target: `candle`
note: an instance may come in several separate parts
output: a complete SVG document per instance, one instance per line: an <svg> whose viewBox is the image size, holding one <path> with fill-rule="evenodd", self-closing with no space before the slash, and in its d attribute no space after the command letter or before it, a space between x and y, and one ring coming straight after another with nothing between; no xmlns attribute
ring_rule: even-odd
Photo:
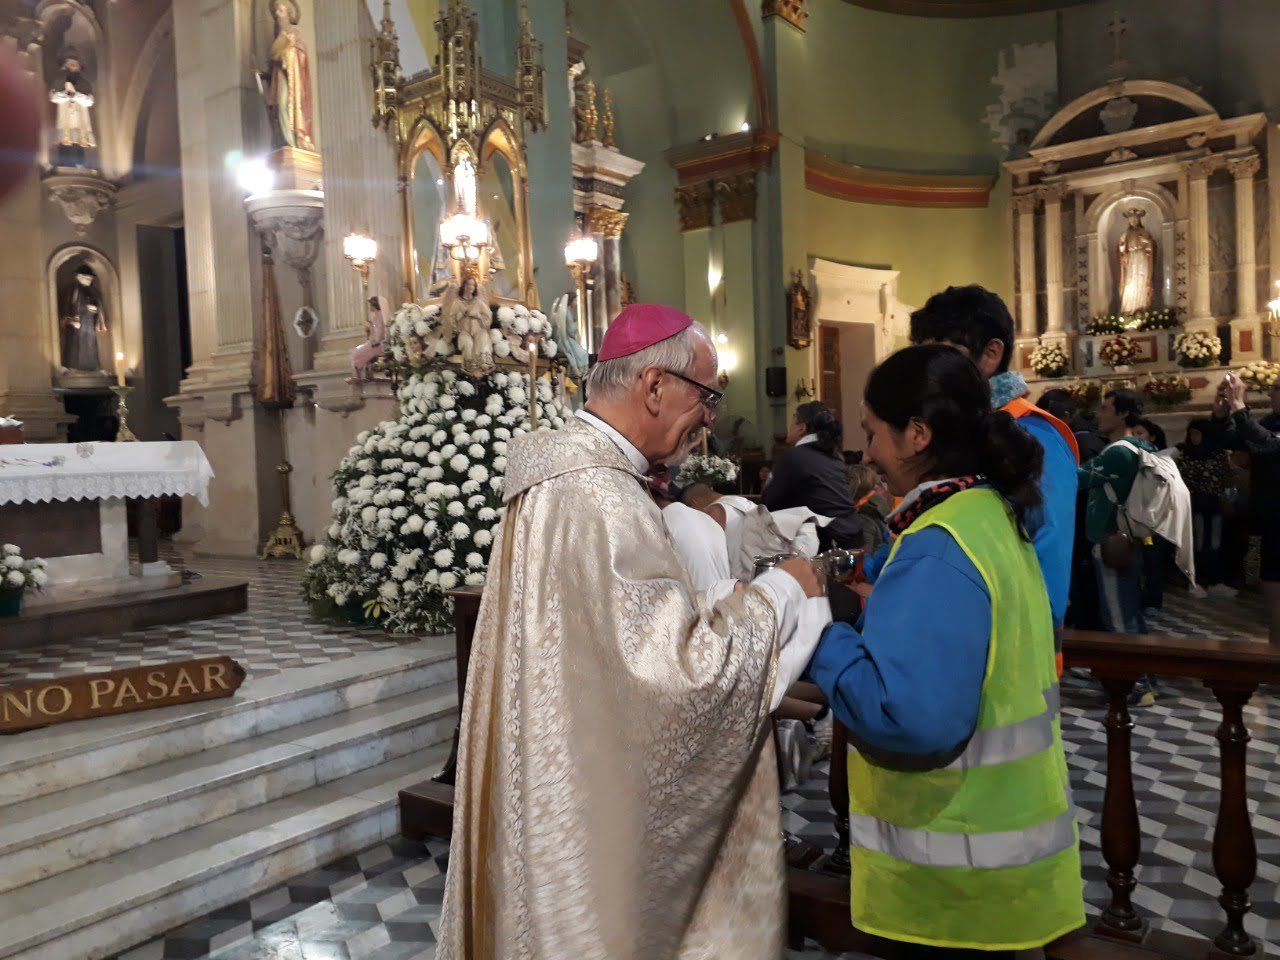
<svg viewBox="0 0 1280 960"><path fill-rule="evenodd" d="M708 430L704 427L702 431L701 442L701 452L704 457L708 455Z"/></svg>
<svg viewBox="0 0 1280 960"><path fill-rule="evenodd" d="M117 382L118 386L122 387L126 386L126 379L125 356L123 352L117 352L115 355L115 367Z"/></svg>

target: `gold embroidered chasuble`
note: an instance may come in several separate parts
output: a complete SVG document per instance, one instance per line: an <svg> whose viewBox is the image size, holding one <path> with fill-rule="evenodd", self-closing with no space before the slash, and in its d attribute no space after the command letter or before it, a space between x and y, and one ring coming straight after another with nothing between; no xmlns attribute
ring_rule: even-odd
<svg viewBox="0 0 1280 960"><path fill-rule="evenodd" d="M702 611L641 478L614 443L591 425L574 419L564 430L521 436L510 443L506 480L507 511L496 536L473 645L463 709L451 852L437 958L477 960L778 960L782 944L784 893L777 773L767 713L777 664L776 611L763 590L748 588Z"/></svg>

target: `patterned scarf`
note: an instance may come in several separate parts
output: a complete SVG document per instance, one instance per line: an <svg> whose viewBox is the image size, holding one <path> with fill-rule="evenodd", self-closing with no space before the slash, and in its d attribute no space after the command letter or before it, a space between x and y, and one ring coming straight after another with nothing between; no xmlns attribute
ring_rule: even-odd
<svg viewBox="0 0 1280 960"><path fill-rule="evenodd" d="M1015 371L1007 371L989 379L992 409L999 410L1012 400L1028 395L1029 388L1023 376Z"/></svg>
<svg viewBox="0 0 1280 960"><path fill-rule="evenodd" d="M910 493L899 508L887 520L891 533L895 537L899 536L917 519L928 510L944 501L956 493L972 488L984 482L984 478L977 474L947 479L919 487Z"/></svg>

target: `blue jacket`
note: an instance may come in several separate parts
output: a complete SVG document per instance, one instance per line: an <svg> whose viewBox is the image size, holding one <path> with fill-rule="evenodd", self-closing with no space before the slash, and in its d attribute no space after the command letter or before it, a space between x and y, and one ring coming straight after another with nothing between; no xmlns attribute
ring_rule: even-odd
<svg viewBox="0 0 1280 960"><path fill-rule="evenodd" d="M904 540L893 563L876 583L874 594L856 628L839 622L826 629L809 667L810 676L824 692L835 713L855 738L881 750L922 756L944 756L968 739L975 730L991 629L991 599L978 570L951 535L941 527L927 527Z"/></svg>

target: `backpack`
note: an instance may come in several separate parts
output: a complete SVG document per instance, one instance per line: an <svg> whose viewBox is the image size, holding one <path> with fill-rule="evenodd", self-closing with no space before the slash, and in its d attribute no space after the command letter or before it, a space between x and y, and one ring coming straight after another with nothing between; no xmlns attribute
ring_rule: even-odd
<svg viewBox="0 0 1280 960"><path fill-rule="evenodd" d="M1141 543L1151 538L1160 537L1175 545L1178 551L1177 566L1194 582L1194 565L1190 553L1191 531L1191 495L1174 460L1146 450L1134 443L1128 443L1138 460L1137 472L1128 497L1121 504L1110 482L1104 488L1108 498L1116 507L1116 521L1119 534L1132 543Z"/></svg>

